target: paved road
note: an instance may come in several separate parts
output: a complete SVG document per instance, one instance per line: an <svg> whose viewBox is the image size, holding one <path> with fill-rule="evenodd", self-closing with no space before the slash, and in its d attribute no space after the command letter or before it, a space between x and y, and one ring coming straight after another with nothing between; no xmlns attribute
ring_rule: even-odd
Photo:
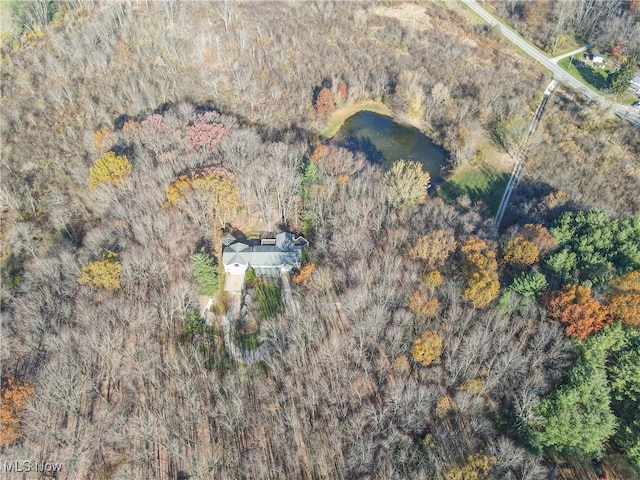
<svg viewBox="0 0 640 480"><path fill-rule="evenodd" d="M529 43L516 33L500 24L495 17L482 7L474 0L463 0L461 1L477 14L484 20L491 25L500 25L500 30L504 37L520 48L531 57L554 74L554 78L559 81L569 85L580 92L588 98L592 100L601 102L607 105L612 105L616 114L621 118L625 119L636 126L640 128L640 113L631 107L613 102L604 96L585 86L584 84L557 65L557 61L564 56L549 59L542 51Z"/></svg>

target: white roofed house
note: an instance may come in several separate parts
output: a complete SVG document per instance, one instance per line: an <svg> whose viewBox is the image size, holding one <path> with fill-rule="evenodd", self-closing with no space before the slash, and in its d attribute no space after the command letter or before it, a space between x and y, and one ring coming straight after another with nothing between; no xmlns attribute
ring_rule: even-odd
<svg viewBox="0 0 640 480"><path fill-rule="evenodd" d="M287 272L300 267L302 259L302 249L310 243L302 236L296 238L292 233L283 232L276 235L275 239L252 240L243 242L235 240L228 236L223 239L223 252L222 259L224 267L226 273L232 275L244 275L249 267L253 268L257 275L278 275L283 271Z"/></svg>

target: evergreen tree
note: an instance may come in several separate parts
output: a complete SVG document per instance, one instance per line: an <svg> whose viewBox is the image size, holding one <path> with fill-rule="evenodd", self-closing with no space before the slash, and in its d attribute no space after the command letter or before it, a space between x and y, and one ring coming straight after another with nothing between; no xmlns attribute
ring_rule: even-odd
<svg viewBox="0 0 640 480"><path fill-rule="evenodd" d="M198 294L203 295L210 296L215 294L218 288L218 276L213 259L202 249L192 256L193 264L196 280L200 288Z"/></svg>
<svg viewBox="0 0 640 480"><path fill-rule="evenodd" d="M629 86L636 72L637 66L635 59L629 58L624 61L619 69L610 76L609 83L609 87L613 93L619 94L625 91Z"/></svg>

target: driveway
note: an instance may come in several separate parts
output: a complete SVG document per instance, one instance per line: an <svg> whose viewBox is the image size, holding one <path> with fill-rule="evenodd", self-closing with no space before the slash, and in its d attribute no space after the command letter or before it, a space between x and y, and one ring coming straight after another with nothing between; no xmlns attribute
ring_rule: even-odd
<svg viewBox="0 0 640 480"><path fill-rule="evenodd" d="M234 275L226 274L225 277L224 291L230 293L241 293L245 278L244 275Z"/></svg>

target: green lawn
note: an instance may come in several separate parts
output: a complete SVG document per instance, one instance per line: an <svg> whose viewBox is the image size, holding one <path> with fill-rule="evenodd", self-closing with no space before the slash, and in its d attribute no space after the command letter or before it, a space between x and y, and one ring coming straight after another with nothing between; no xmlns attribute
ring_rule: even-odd
<svg viewBox="0 0 640 480"><path fill-rule="evenodd" d="M568 72L596 92L600 93L607 88L608 69L592 68L584 62L585 54L581 53L574 56L563 59L558 62L559 65Z"/></svg>
<svg viewBox="0 0 640 480"><path fill-rule="evenodd" d="M449 203L455 203L457 199L463 195L467 195L472 202L483 201L489 208L492 212L496 212L509 179L510 173L498 170L492 167L485 166L470 169L466 169L453 175L438 188L437 194L442 198Z"/></svg>
<svg viewBox="0 0 640 480"><path fill-rule="evenodd" d="M237 329L233 329L236 335L235 342L242 350L255 350L260 347L259 336L259 329L252 333L248 334L243 334L239 333Z"/></svg>
<svg viewBox="0 0 640 480"><path fill-rule="evenodd" d="M261 317L264 320L272 318L277 314L284 310L284 306L282 302L280 287L271 283L260 283L255 287L258 304Z"/></svg>

